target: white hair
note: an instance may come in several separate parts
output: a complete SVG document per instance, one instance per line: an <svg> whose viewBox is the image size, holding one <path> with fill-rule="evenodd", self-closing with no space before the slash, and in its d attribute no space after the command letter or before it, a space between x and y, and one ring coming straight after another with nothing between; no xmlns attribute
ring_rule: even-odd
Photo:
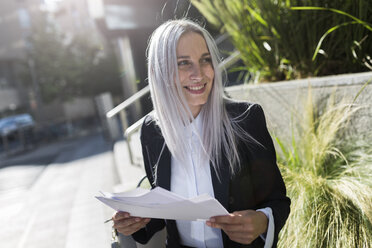
<svg viewBox="0 0 372 248"><path fill-rule="evenodd" d="M211 161L214 168L217 172L220 166L220 159L221 153L224 153L230 163L229 165L232 173L236 172L239 167L239 159L237 143L237 138L242 138L245 140L252 140L252 138L241 129L236 123L237 118L230 118L227 113L225 106L224 101L228 101L224 95L222 71L219 68L220 56L216 45L210 34L203 28L194 22L186 19L179 20L170 20L158 27L151 36L147 52L148 54L148 77L153 105L155 111L157 123L160 128L166 144L173 156L180 161L186 161L189 148L187 136L187 132L192 131L187 128L194 119L183 94L181 85L179 81L176 50L179 39L184 34L190 32L195 32L201 34L205 39L212 61L212 65L214 69L214 80L212 88L206 104L203 105L200 114L202 119L203 127L201 141L205 155Z"/></svg>

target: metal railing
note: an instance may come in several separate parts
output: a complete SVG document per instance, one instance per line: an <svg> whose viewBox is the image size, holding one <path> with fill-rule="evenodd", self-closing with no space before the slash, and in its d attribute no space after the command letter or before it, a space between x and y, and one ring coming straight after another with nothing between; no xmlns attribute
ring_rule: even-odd
<svg viewBox="0 0 372 248"><path fill-rule="evenodd" d="M106 117L109 118L113 117L121 111L125 109L142 97L148 93L150 92L149 84L142 89L123 102L118 105L108 112L107 111Z"/></svg>
<svg viewBox="0 0 372 248"><path fill-rule="evenodd" d="M127 141L128 152L129 154L130 160L132 164L136 164L134 161L133 155L130 143L131 143L131 136L140 129L144 120L146 116L144 116L139 120L126 129L124 133L124 137L126 137ZM151 111L151 112L147 114L150 114L155 111Z"/></svg>
<svg viewBox="0 0 372 248"><path fill-rule="evenodd" d="M142 89L123 102L118 105L107 113L106 116L107 118L111 118L119 113L124 132L124 136L127 140L127 144L130 161L133 164L140 165L135 163L130 143L132 134L133 134L139 130L144 120L145 116L133 124L129 127L127 127L127 120L125 110L132 104L151 91L148 85ZM219 69L225 69L229 67L238 61L240 57L240 51L235 50L231 55L222 61L219 65Z"/></svg>

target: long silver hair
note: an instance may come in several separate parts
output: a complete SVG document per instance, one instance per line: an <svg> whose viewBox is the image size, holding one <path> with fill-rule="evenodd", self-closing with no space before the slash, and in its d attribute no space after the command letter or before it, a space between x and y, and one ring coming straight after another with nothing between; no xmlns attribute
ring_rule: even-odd
<svg viewBox="0 0 372 248"><path fill-rule="evenodd" d="M195 22L185 19L179 20L171 20L166 22L157 28L153 33L150 39L147 51L148 65L148 77L153 105L155 112L157 122L160 128L166 144L173 156L180 161L186 161L190 150L187 137L189 130L190 123L194 120L182 90L178 75L178 70L176 50L179 39L184 34L190 32L195 32L201 34L205 39L211 58L214 71L214 82L207 102L203 105L200 113L203 125L202 135L200 138L205 155L211 162L216 171L219 172L221 152L223 152L230 163L230 169L233 174L239 167L239 160L237 142L237 138L247 138L247 134L240 128L236 125L236 121L228 116L224 103L224 101L228 101L224 93L222 72L219 67L220 58L218 50L214 41L210 34L203 28Z"/></svg>

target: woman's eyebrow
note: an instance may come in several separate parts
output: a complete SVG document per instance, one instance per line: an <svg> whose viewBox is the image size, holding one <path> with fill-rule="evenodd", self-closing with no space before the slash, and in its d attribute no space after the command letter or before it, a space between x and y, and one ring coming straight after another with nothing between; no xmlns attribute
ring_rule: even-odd
<svg viewBox="0 0 372 248"><path fill-rule="evenodd" d="M177 56L177 59L186 59L190 58L190 56L182 55L181 56ZM210 55L209 51L208 53L201 54L203 55L201 57L211 56Z"/></svg>

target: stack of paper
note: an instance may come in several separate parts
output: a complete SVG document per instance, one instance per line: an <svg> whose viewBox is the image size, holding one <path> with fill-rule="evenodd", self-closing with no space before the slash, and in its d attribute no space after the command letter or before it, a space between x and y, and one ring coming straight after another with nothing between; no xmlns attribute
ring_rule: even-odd
<svg viewBox="0 0 372 248"><path fill-rule="evenodd" d="M152 190L148 190L139 188L131 191L120 193L105 193L101 192L103 196L96 196L96 198L117 211L121 211L128 212L132 216L152 218L195 221L196 220L206 220L213 216L227 215L228 211L215 199L205 194L189 199L184 198L160 187L157 187Z"/></svg>

